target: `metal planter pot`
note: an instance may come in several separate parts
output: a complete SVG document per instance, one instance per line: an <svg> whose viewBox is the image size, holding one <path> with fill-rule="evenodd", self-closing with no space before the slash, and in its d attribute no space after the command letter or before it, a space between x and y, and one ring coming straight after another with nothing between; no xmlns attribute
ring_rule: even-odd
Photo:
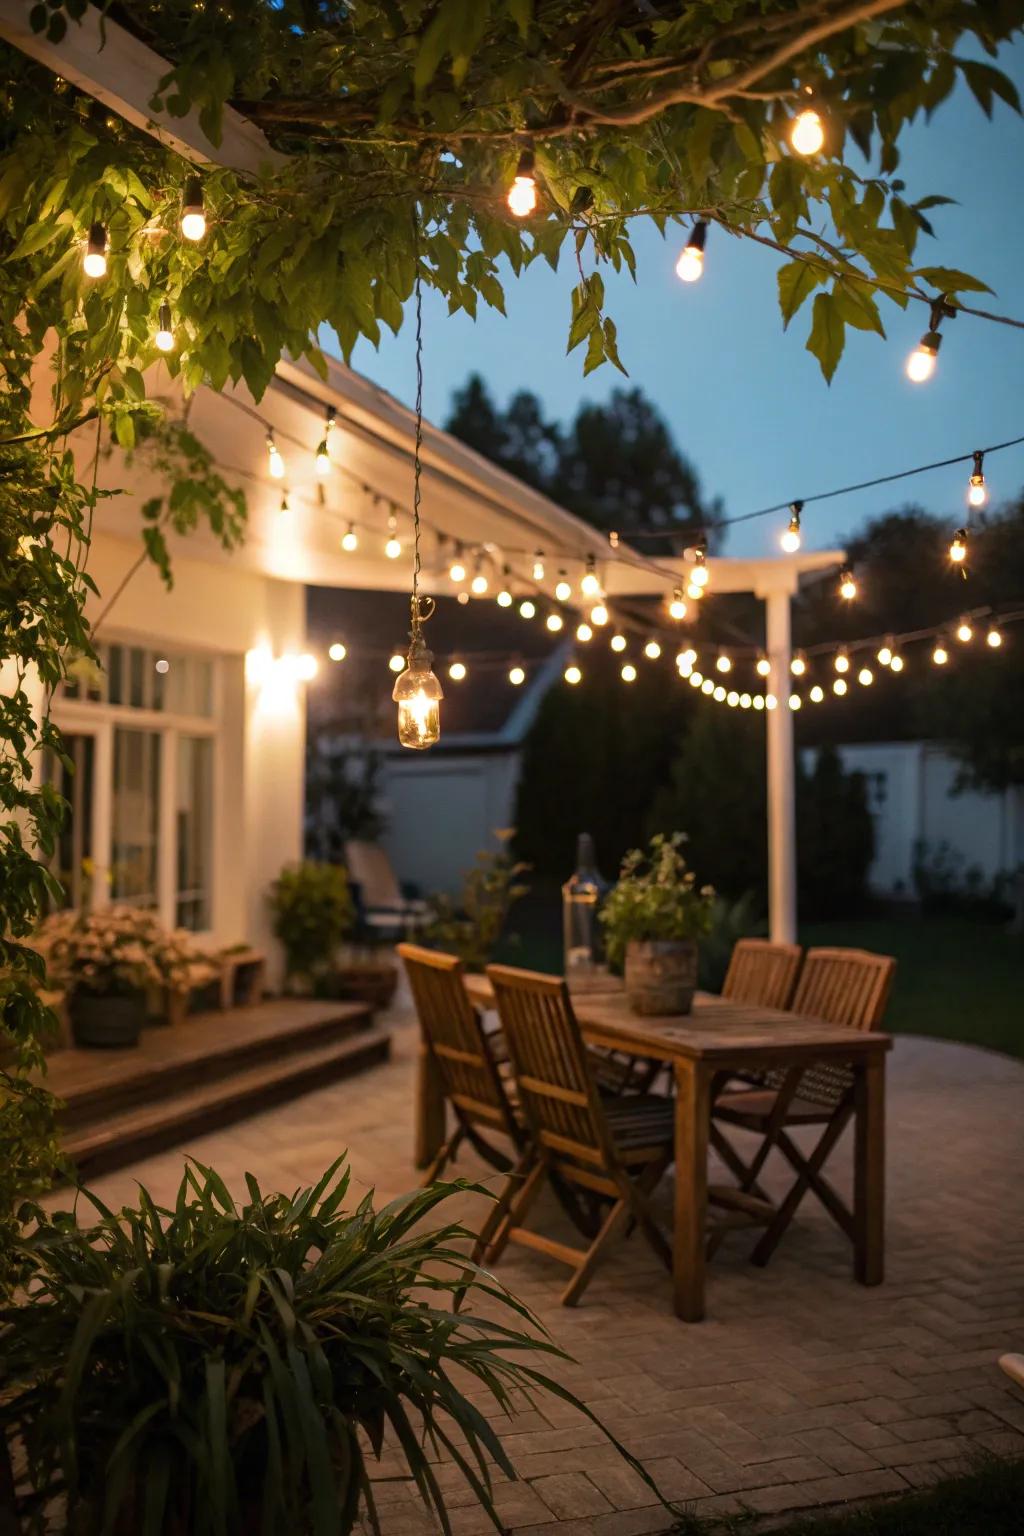
<svg viewBox="0 0 1024 1536"><path fill-rule="evenodd" d="M691 1010L697 983L698 947L696 942L663 940L647 941L632 940L627 943L625 961L625 987L630 1006L635 1013L645 1016L662 1016L688 1014Z"/></svg>
<svg viewBox="0 0 1024 1536"><path fill-rule="evenodd" d="M103 995L77 991L71 1000L70 1009L73 1037L76 1045L88 1048L123 1048L137 1046L141 1030L146 1020L146 994L141 991L119 995Z"/></svg>

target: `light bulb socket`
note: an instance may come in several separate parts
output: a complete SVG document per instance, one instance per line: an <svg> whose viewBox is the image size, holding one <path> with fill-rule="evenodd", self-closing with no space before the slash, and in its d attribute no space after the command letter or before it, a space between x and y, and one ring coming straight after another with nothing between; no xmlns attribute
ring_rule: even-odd
<svg viewBox="0 0 1024 1536"><path fill-rule="evenodd" d="M158 314L158 325L160 331L170 333L172 329L172 319L170 305L165 301L160 304Z"/></svg>
<svg viewBox="0 0 1024 1536"><path fill-rule="evenodd" d="M685 249L702 253L705 249L708 225L706 220L698 219L693 225L688 238Z"/></svg>
<svg viewBox="0 0 1024 1536"><path fill-rule="evenodd" d="M516 171L516 177L533 178L535 170L535 158L534 151L530 148L524 148L520 154Z"/></svg>
<svg viewBox="0 0 1024 1536"><path fill-rule="evenodd" d="M183 200L183 213L204 213L204 200L201 180L197 177L189 177L185 184Z"/></svg>
<svg viewBox="0 0 1024 1536"><path fill-rule="evenodd" d="M924 351L933 356L937 356L942 342L942 337L940 333L937 329L931 329L923 335L919 344L920 350Z"/></svg>
<svg viewBox="0 0 1024 1536"><path fill-rule="evenodd" d="M97 221L91 224L89 234L87 247L90 254L105 255L107 243L107 235L104 225Z"/></svg>

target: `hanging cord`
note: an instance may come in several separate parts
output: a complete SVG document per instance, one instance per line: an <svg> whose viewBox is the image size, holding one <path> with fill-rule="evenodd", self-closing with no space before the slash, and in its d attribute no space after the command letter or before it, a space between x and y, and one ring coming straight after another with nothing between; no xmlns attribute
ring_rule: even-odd
<svg viewBox="0 0 1024 1536"><path fill-rule="evenodd" d="M421 531L421 490L423 423L423 350L422 327L422 288L420 266L420 233L417 207L414 203L412 217L415 270L414 287L415 313L415 358L416 380L413 501L412 515L414 550L410 639L413 646L422 646L421 626L433 615L435 605L433 597L421 598L419 588L421 565L420 535Z"/></svg>

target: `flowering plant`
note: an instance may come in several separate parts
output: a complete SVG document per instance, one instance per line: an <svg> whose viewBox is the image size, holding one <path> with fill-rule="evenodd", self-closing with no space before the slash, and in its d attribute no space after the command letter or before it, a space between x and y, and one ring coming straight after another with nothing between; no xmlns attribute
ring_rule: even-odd
<svg viewBox="0 0 1024 1536"><path fill-rule="evenodd" d="M687 838L682 832L653 835L647 852L634 848L623 859L619 880L608 896L599 917L605 931L607 957L613 969L621 970L628 941L691 940L709 933L713 915L714 889L708 885L697 888L695 872L690 870L681 849Z"/></svg>
<svg viewBox="0 0 1024 1536"><path fill-rule="evenodd" d="M181 991L198 982L210 979L217 973L209 958L195 948L188 932L166 930L153 912L125 906L115 906L91 912L68 911L52 914L39 926L33 945L46 958L48 984L70 992L81 991L102 995L121 995L155 986Z"/></svg>

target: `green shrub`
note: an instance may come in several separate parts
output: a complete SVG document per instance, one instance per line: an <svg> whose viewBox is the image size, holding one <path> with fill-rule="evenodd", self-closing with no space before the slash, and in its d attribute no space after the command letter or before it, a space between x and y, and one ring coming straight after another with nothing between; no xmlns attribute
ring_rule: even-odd
<svg viewBox="0 0 1024 1536"><path fill-rule="evenodd" d="M483 1392L508 1413L512 1394L552 1394L594 1416L530 1360L566 1359L528 1314L487 1272L468 1268L463 1246L472 1235L454 1222L424 1233L417 1225L468 1184L433 1185L376 1210L369 1195L347 1213L348 1171L338 1159L315 1186L292 1195L265 1194L248 1174L249 1203L238 1207L215 1171L187 1166L173 1209L158 1208L143 1188L136 1207L112 1213L91 1195L101 1219L88 1229L67 1215L47 1219L21 1243L26 1289L0 1313L4 1381L0 1419L7 1446L23 1442L34 1494L21 1498L22 1532L67 1529L84 1536L113 1531L176 1536L346 1536L362 1511L377 1525L366 1458L390 1431L427 1507L448 1527L443 1493L431 1464L443 1449L454 1461L500 1530L493 1506L491 1468L515 1476L492 1422L470 1397ZM466 1304L486 1296L491 1317L476 1316Z"/></svg>
<svg viewBox="0 0 1024 1536"><path fill-rule="evenodd" d="M468 970L481 970L492 959L495 948L503 933L512 905L527 894L529 887L522 883L522 875L528 871L529 865L514 862L507 853L484 850L479 853L473 868L466 873L462 892L456 900L440 893L430 897L431 918L422 936L427 944L457 955ZM504 844L513 836L512 831L501 831L496 834Z"/></svg>
<svg viewBox="0 0 1024 1536"><path fill-rule="evenodd" d="M287 975L291 977L311 978L328 966L337 947L354 926L355 912L346 871L338 865L307 861L283 868L271 887L269 899L273 914L273 931L285 949Z"/></svg>

